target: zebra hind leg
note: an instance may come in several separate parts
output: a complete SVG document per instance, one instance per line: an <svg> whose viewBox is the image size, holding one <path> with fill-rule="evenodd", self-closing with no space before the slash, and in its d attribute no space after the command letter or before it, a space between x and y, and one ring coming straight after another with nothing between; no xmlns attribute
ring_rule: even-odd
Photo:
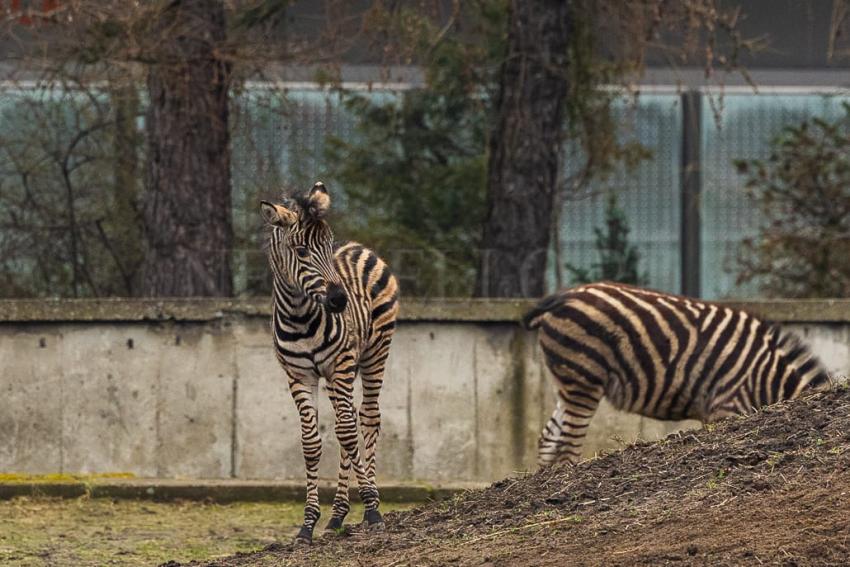
<svg viewBox="0 0 850 567"><path fill-rule="evenodd" d="M561 439L562 432L561 425L563 411L560 400L558 401L555 410L544 426L538 441L538 465L542 467L555 463L560 453Z"/></svg>
<svg viewBox="0 0 850 567"><path fill-rule="evenodd" d="M379 396L382 386L386 362L392 338L392 332L378 334L364 354L359 363L363 396L363 400L359 410L359 422L363 437L364 463L369 481L376 486L376 464L377 446L381 425L381 416L379 402ZM377 509L371 510L367 508L364 514L363 522L370 531L376 531L383 530L385 526L382 516Z"/></svg>
<svg viewBox="0 0 850 567"><path fill-rule="evenodd" d="M538 444L538 465L543 466L559 463L575 464L579 462L584 439L589 425L604 394L602 387L578 376L559 367L554 368L559 371L556 376L559 383L557 406L542 431Z"/></svg>
<svg viewBox="0 0 850 567"><path fill-rule="evenodd" d="M556 463L564 463L577 464L581 458L581 453L586 432L595 413L602 396L602 392L596 389L588 389L576 387L562 387L559 391L559 404L562 409L560 426L561 432L561 441Z"/></svg>
<svg viewBox="0 0 850 567"><path fill-rule="evenodd" d="M380 431L381 418L378 398L382 384L382 367L380 374L362 374L363 400L359 412L360 426L363 437L364 457L364 463L366 470L366 474L370 482L376 485L376 465L377 443ZM380 530L384 528L384 523L379 511L366 509L363 520L369 530Z"/></svg>
<svg viewBox="0 0 850 567"><path fill-rule="evenodd" d="M331 518L325 528L325 532L337 533L342 530L345 518L350 510L349 485L351 462L344 449L340 446L340 461L337 490L333 502Z"/></svg>
<svg viewBox="0 0 850 567"><path fill-rule="evenodd" d="M336 415L335 432L341 448L348 457L357 479L360 497L366 510L364 516L368 526L383 523L378 507L380 502L378 490L374 481L368 477L366 469L361 458L359 447L359 428L352 398L352 392L353 372L346 371L343 375L335 376L332 387L329 391Z"/></svg>

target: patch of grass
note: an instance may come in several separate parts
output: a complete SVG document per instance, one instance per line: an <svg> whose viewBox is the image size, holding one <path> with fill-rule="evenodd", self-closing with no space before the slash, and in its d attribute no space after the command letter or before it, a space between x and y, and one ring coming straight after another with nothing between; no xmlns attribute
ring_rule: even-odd
<svg viewBox="0 0 850 567"><path fill-rule="evenodd" d="M770 468L770 472L772 473L776 465L782 460L783 456L782 452L770 452L770 456L765 462Z"/></svg>
<svg viewBox="0 0 850 567"><path fill-rule="evenodd" d="M32 484L55 483L90 483L98 480L115 479L136 478L132 473L116 473L78 474L53 474L35 475L15 473L0 473L0 483L9 484Z"/></svg>
<svg viewBox="0 0 850 567"><path fill-rule="evenodd" d="M295 533L302 519L303 507L302 503L236 503L223 505L195 502L158 503L146 501L79 498L75 499L18 498L0 502L0 565L22 567L47 565L102 566L128 566L155 565L173 559L178 561L209 560L241 551L245 552L260 549L273 542L287 542ZM359 503L353 505L348 521L357 522L362 518L363 508ZM322 521L317 529L316 537L331 514L329 506L322 509ZM382 511L405 509L410 505L383 504Z"/></svg>
<svg viewBox="0 0 850 567"><path fill-rule="evenodd" d="M728 474L728 471L724 469L720 469L707 483L707 489L714 490L718 488L721 482L725 479Z"/></svg>

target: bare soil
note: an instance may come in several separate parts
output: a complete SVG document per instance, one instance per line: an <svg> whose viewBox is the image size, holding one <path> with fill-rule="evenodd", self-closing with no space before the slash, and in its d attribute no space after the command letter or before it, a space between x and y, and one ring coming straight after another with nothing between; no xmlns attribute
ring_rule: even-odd
<svg viewBox="0 0 850 567"><path fill-rule="evenodd" d="M452 500L386 515L386 532L318 538L311 548L276 543L259 552L232 556L205 565L221 567L272 565L349 565L353 566L464 565L490 566L619 565L850 565L850 390L841 387L835 391L775 406L755 415L730 419L698 431L676 434L655 443L641 443L575 466L548 468L531 475L499 481L486 489L468 492Z"/></svg>

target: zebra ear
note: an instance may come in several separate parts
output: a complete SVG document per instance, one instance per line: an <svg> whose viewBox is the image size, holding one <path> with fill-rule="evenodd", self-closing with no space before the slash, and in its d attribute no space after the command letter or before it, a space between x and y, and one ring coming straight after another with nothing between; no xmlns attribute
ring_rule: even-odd
<svg viewBox="0 0 850 567"><path fill-rule="evenodd" d="M316 219L320 219L325 216L330 207L331 201L330 196L324 184L319 181L314 184L307 197L307 211L309 215Z"/></svg>
<svg viewBox="0 0 850 567"><path fill-rule="evenodd" d="M266 201L261 201L261 215L268 224L284 228L294 224L297 219L297 215L288 209L280 205L276 205Z"/></svg>

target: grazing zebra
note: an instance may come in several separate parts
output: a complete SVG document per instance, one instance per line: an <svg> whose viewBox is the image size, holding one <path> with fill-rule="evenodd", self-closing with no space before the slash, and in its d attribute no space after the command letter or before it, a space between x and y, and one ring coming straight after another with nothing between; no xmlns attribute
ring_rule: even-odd
<svg viewBox="0 0 850 567"><path fill-rule="evenodd" d="M556 409L543 429L539 442L538 462L543 465L559 462L577 463L586 431L603 395L618 409L658 419L675 420L691 418L709 422L731 415L742 414L778 401L795 398L805 389L823 389L829 386L829 377L817 359L793 335L780 333L779 329L741 310L616 283L601 282L565 290L545 298L524 316L523 323L528 329L540 329L538 337L548 366L556 381L558 400Z"/></svg>
<svg viewBox="0 0 850 567"><path fill-rule="evenodd" d="M311 543L314 528L320 515L317 479L322 446L318 428L317 399L319 379L323 377L335 414L335 433L340 445L340 459L338 485L327 530L340 529L349 510L349 470L353 468L365 508L364 523L370 530L383 528L375 476L375 453L380 426L379 395L398 310L398 283L385 263L374 253L360 244L350 242L335 248L332 231L324 219L330 205L330 197L324 185L318 181L305 196L297 197L286 206L262 201L261 214L271 227L268 252L273 278L273 314L272 327L277 358L287 375L290 390L300 416L302 445L306 468L307 494L303 524L295 539L296 543ZM364 399L359 410L359 422L353 399L354 380L359 371ZM363 449L361 457L358 429L362 429Z"/></svg>

